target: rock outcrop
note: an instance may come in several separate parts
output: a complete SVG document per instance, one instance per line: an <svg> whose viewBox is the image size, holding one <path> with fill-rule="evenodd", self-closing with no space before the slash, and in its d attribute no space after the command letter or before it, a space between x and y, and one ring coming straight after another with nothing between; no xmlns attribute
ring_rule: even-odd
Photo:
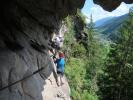
<svg viewBox="0 0 133 100"><path fill-rule="evenodd" d="M128 4L133 3L133 0L94 0L94 3L101 5L105 10L111 11L118 7L121 3L121 2L130 3Z"/></svg>
<svg viewBox="0 0 133 100"><path fill-rule="evenodd" d="M44 100L43 96L44 92L46 92L44 87L47 82L45 82L51 74L53 71L53 67L48 54L49 42L52 36L52 34L58 32L61 20L69 14L75 14L77 8L81 8L86 0L1 0L0 3L0 100ZM38 71L39 68L40 71Z"/></svg>
<svg viewBox="0 0 133 100"><path fill-rule="evenodd" d="M69 14L75 14L77 8L81 8L84 4L84 0L4 0L0 1L0 100L43 100L43 96L42 92L45 90L44 85L46 84L45 80L50 76L53 71L53 67L50 60L48 53L49 44L49 40L54 32L58 32L61 20ZM43 69L44 70L37 72L39 73L34 73L39 69ZM27 76L31 76L27 78L26 79ZM10 87L11 84L15 84L11 86ZM6 87L3 89L1 88Z"/></svg>

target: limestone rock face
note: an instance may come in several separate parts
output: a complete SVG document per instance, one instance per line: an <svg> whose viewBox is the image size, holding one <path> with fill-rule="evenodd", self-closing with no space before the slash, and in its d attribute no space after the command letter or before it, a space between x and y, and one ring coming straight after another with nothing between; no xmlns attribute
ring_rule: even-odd
<svg viewBox="0 0 133 100"><path fill-rule="evenodd" d="M44 86L46 84L45 80L50 76L53 71L53 67L50 59L48 53L49 44L49 40L54 32L58 32L61 20L69 14L75 14L76 12L76 8L80 8L84 5L84 0L1 0L0 3L0 100L44 100L43 95L42 93L46 92ZM10 86L2 90L3 87L10 85L15 82L24 78L28 76L31 76L19 82L12 86ZM31 75L33 73L39 69L41 68L45 68L43 70L38 73Z"/></svg>

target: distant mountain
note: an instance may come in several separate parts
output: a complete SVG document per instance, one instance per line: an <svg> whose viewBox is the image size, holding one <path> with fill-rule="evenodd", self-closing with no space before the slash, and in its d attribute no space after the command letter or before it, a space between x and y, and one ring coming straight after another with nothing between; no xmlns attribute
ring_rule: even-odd
<svg viewBox="0 0 133 100"><path fill-rule="evenodd" d="M99 26L95 28L101 33L105 35L109 38L113 40L117 38L117 32L120 27L124 21L128 19L128 14L126 14L124 15L119 17L107 18L105 20L103 19L97 22L97 23L101 22L102 24Z"/></svg>
<svg viewBox="0 0 133 100"><path fill-rule="evenodd" d="M107 17L102 19L101 19L95 22L93 23L95 23L95 27L98 27L102 25L108 21L114 18L115 17Z"/></svg>

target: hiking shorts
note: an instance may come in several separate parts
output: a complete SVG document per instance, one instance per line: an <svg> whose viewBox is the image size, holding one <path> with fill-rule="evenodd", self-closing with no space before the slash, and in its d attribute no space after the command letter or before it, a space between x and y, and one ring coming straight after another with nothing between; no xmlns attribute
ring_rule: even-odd
<svg viewBox="0 0 133 100"><path fill-rule="evenodd" d="M63 76L64 74L64 72L57 71L57 74Z"/></svg>

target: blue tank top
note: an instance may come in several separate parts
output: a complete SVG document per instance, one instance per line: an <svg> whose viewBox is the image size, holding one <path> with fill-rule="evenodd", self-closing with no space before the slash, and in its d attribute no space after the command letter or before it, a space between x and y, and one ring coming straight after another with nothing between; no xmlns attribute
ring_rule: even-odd
<svg viewBox="0 0 133 100"><path fill-rule="evenodd" d="M62 72L64 72L64 67L65 63L64 58L60 58L56 60L57 66L57 71Z"/></svg>

